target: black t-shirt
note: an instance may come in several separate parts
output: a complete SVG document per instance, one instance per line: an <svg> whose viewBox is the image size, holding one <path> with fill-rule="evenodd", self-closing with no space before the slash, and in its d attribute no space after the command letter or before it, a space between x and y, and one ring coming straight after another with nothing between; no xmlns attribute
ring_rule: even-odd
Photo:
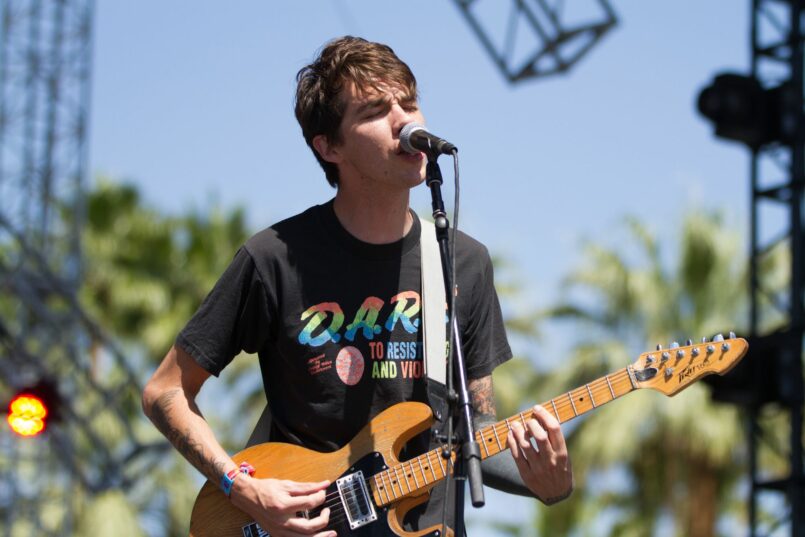
<svg viewBox="0 0 805 537"><path fill-rule="evenodd" d="M294 443L318 451L333 451L348 443L372 417L397 402L426 400L420 316L420 224L415 215L410 233L395 243L379 245L365 243L350 235L338 221L330 201L279 223L253 236L236 254L233 261L178 338L176 344L191 355L203 368L216 376L241 351L258 354L267 398L272 414L271 439ZM459 231L456 235L457 309L469 379L487 376L511 355L493 282L493 268L486 247Z"/></svg>

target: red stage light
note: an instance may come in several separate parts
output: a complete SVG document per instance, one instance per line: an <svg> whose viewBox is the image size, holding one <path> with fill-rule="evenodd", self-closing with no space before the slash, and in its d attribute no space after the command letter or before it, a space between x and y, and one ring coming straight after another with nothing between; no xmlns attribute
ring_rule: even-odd
<svg viewBox="0 0 805 537"><path fill-rule="evenodd" d="M9 405L7 420L12 430L17 434L21 436L35 436L43 432L47 425L46 420L48 413L48 409L45 401L36 395L31 393L19 393L14 397Z"/></svg>

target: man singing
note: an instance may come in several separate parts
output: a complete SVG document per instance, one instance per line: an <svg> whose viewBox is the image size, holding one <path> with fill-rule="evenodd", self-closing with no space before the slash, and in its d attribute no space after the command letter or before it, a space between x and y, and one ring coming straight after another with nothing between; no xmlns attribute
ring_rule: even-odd
<svg viewBox="0 0 805 537"><path fill-rule="evenodd" d="M387 46L348 36L327 43L315 60L298 73L295 112L307 142L336 192L334 199L271 226L248 239L182 332L144 389L144 412L189 462L227 493L231 502L275 537L306 535L334 536L328 508L308 519L297 514L324 504L327 482L295 482L270 478L258 479L242 472L220 445L194 401L209 376L216 375L240 352L257 353L271 415L269 440L294 444L318 451L334 451L348 443L373 416L399 402L427 400L422 345L420 262L420 221L409 206L409 191L424 182L426 158L422 153L409 154L400 147L400 131L407 123L425 123L418 103L416 81L408 66ZM511 355L494 286L491 262L486 247L459 231L456 235L457 310L476 428L496 421L491 372ZM564 438L557 420L543 408L535 406L533 419L512 425L508 440L511 451L483 461L485 482L506 491L532 496L549 505L570 495L573 480ZM428 503L411 511L405 521L406 530L418 530L441 522L443 493L435 489ZM427 437L407 446L407 457L427 450Z"/></svg>

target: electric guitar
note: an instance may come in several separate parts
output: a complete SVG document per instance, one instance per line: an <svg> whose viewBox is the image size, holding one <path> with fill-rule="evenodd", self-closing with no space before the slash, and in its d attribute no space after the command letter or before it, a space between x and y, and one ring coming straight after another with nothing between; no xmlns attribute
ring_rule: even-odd
<svg viewBox="0 0 805 537"><path fill-rule="evenodd" d="M446 477L456 456L453 451L450 459L443 458L441 447L401 463L397 457L405 443L431 426L433 421L431 409L423 403L407 402L392 406L375 417L345 446L333 453L321 453L285 443L265 443L248 448L232 457L236 464L246 460L257 469L254 477L283 479L304 482L331 480L324 505L299 516L316 517L324 506L330 508L329 529L336 530L339 536L382 537L395 535L403 537L440 536L440 525L414 532L403 531L402 519L412 507L425 501L431 488ZM643 353L633 364L541 404L563 423L638 389L651 388L671 397L700 378L711 373L724 374L737 364L748 350L747 341L730 334L729 340L717 335L712 341ZM190 537L260 537L268 535L246 514L236 508L216 485L207 482L200 491L192 511ZM513 421L525 422L532 413L528 410L476 431L476 439L480 445L482 460L508 449L507 434Z"/></svg>

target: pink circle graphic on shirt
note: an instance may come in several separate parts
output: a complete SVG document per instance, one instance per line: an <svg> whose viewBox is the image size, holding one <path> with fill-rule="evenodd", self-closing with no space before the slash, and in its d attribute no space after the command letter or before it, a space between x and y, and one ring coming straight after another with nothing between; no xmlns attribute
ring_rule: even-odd
<svg viewBox="0 0 805 537"><path fill-rule="evenodd" d="M352 346L348 346L341 349L336 358L336 370L339 377L344 383L351 386L357 384L360 380L364 371L364 359L361 352L356 348Z"/></svg>

